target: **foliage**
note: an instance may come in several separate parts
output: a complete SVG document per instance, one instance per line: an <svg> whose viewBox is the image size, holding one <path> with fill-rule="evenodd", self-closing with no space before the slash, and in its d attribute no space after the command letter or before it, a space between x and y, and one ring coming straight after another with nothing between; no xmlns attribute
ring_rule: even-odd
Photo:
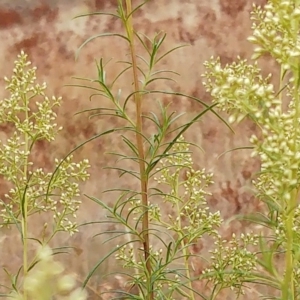
<svg viewBox="0 0 300 300"><path fill-rule="evenodd" d="M220 58L212 58L205 63L204 85L214 101L209 106L198 98L175 92L150 89L157 80L171 80L178 74L169 70L157 70L157 65L178 47L161 54L166 35L160 32L152 39L135 31L133 21L135 14L147 1L133 8L130 0L119 0L117 13L98 12L80 16L110 15L123 25L124 33L101 33L86 40L79 49L98 37L118 37L128 44L130 60L124 62L125 68L109 83L103 57L97 64L98 78L78 78L90 84L74 85L93 90L91 99L97 96L106 99L109 105L83 111L93 117L113 117L124 122L124 126L111 128L93 137L75 149L62 160L55 160L55 169L51 174L35 167L31 159L35 143L39 140L53 141L60 129L55 123L56 115L53 109L61 103L61 98L48 98L45 94L46 85L35 85L35 68L29 69L30 63L23 52L18 56L11 80L5 78L11 97L0 102L0 122L14 124L14 131L9 139L0 146L0 173L14 186L1 202L1 226L16 225L22 239L23 265L18 274L10 276L12 283L12 293L4 296L16 299L50 299L61 294L69 299L87 299L84 289L100 265L107 259L114 259L123 265L121 273L126 278L128 285L124 290L114 292L125 299L151 300L156 299L216 299L224 288L234 290L237 298L241 298L253 283L268 287L260 297L268 299L297 300L300 292L299 233L300 208L298 201L300 183L300 139L298 130L300 117L299 89L300 85L300 51L299 36L300 2L296 0L271 0L263 7L253 5L253 34L248 40L256 45L251 63L238 57L236 62L223 66ZM238 123L248 116L255 124L260 132L250 138L254 156L261 160L261 169L253 183L257 198L266 204L266 211L243 217L268 228L268 235L261 233L233 234L230 240L224 240L219 231L223 221L219 212L211 212L208 206L209 187L213 182L213 176L204 169L195 169L191 147L197 146L184 140L183 134L207 112L212 113L230 127L214 109L229 112L229 123ZM91 195L86 196L99 205L99 209L107 211L105 220L92 220L83 225L112 224L114 228L96 235L108 235L107 241L122 237L122 242L101 258L86 277L82 289L75 289L74 278L64 274L62 266L53 260L53 255L59 252L60 248L52 250L47 246L57 232L65 231L71 234L77 233L76 212L79 208L79 182L88 179L88 159L78 163L72 162L72 153L87 143L118 131L125 145L123 153L110 153L118 158L118 162L130 161L131 169L109 166L140 186L137 190L117 187L110 191L118 194L113 206ZM180 123L181 114L177 115L160 101L162 95L185 97L205 108L184 124ZM30 237L28 227L31 215L46 212L52 214L54 221L50 237ZM266 53L270 54L280 66L279 88L273 87L271 75L262 77L258 59ZM191 249L200 239L211 238L215 243L208 260ZM119 78L130 71L133 83L131 91L127 96L117 87ZM159 115L145 110L145 101L158 94ZM28 259L29 240L37 241L41 245L32 261ZM206 266L202 274L197 274L192 266L195 260ZM205 291L199 290L194 283L201 281L205 284ZM145 131L145 123L154 125L154 132ZM170 212L165 215L161 206L170 207ZM146 57L138 53L138 44L142 47ZM43 101L32 103L37 96Z"/></svg>
<svg viewBox="0 0 300 300"><path fill-rule="evenodd" d="M192 267L192 261L197 255L192 252L192 247L200 239L209 235L215 239L222 257L215 257L214 267L219 273L219 288L212 291L210 299L214 299L223 288L232 287L240 292L244 279L255 267L256 257L247 250L249 246L257 244L258 238L252 234L240 239L234 238L224 253L224 243L217 231L222 222L219 212L210 213L206 199L209 193L206 189L212 182L212 174L206 173L205 169L194 170L192 156L189 149L192 145L184 140L183 133L209 110L222 120L213 108L216 104L209 106L197 98L174 92L151 90L149 84L158 80L173 80L168 77L159 75L164 73L175 74L168 70L156 70L157 64L179 46L161 55L161 47L166 38L165 34L159 33L152 39L134 30L132 19L136 13L145 3L132 9L130 1L118 1L117 14L100 12L79 16L109 15L122 23L125 33L102 33L90 38L80 46L79 50L89 42L98 37L120 37L127 43L131 60L125 62L127 67L110 82L106 81L106 74L103 58L97 63L98 79L82 79L92 84L79 86L92 89L94 93L91 98L98 96L108 99L112 106L106 107L101 106L84 112L99 117L111 116L122 119L125 123L124 127L114 128L113 132L122 131L122 138L129 150L123 153L111 153L119 158L119 161L130 160L139 167L130 170L116 167L122 176L132 176L131 181L138 180L140 184L140 190L121 189L117 187L110 192L118 192L119 196L111 207L97 197L87 196L108 213L106 219L99 221L93 221L86 224L114 224L114 229L99 233L108 235L108 241L121 236L127 237L123 244L118 245L108 254L101 258L88 275L84 283L85 286L99 266L113 254L117 260L121 261L128 279L129 289L125 291L117 291L123 298L132 299L195 299L199 296L204 299L209 299L204 293L195 289L193 283L198 278ZM205 109L199 113L187 124L177 125L179 116L168 112L168 106L164 106L161 100L157 99L160 115L142 110L147 97L158 93L162 95L184 96L203 105ZM114 88L119 78L128 70L132 70L133 89L128 96L123 96L122 90ZM154 123L156 132L149 134L144 128L147 121ZM199 277L207 281L212 280L212 271L208 269ZM137 53L137 41L144 48L147 58ZM135 106L134 120L128 111L132 98ZM168 216L162 213L162 205L170 207L172 212ZM133 287L138 287L138 295L132 293ZM111 130L103 132L99 136L110 134ZM218 264L218 259L224 260L224 264ZM220 277L225 271L230 275L225 276ZM156 180L158 184L153 183L152 179ZM241 251L237 247L243 246Z"/></svg>
<svg viewBox="0 0 300 300"><path fill-rule="evenodd" d="M2 142L0 149L0 173L13 186L0 202L2 208L0 215L2 220L1 226L15 225L19 231L23 247L23 265L20 269L18 274L12 275L6 270L11 279L14 292L25 300L35 297L39 299L50 299L47 295L39 295L39 291L45 287L46 282L40 281L41 286L32 284L30 292L26 283L37 277L30 274L38 274L39 263L43 265L43 261L37 254L32 260L28 258L30 240L39 243L47 254L46 264L51 263L51 253L47 246L57 232L64 231L72 235L78 231L76 221L76 213L81 202L78 198L79 194L79 181L85 181L89 176L86 169L89 167L88 160L84 160L78 163L72 162L72 154L61 160L55 160L55 171L50 173L45 173L43 169L36 167L33 161L31 161L35 143L40 140L53 141L60 130L55 122L56 114L53 109L61 104L61 98L54 97L50 98L45 94L46 84L35 84L36 78L36 67L31 68L26 53L22 52L15 63L11 79L5 78L10 97L0 101L0 123L13 125L14 130L10 138ZM31 216L38 213L50 213L54 221L49 235L31 237L29 228ZM50 227L45 222L43 233ZM22 282L19 281L20 272L23 273ZM46 276L50 276L45 268L43 271Z"/></svg>
<svg viewBox="0 0 300 300"><path fill-rule="evenodd" d="M244 59L222 68L219 59L212 59L205 63L207 70L204 76L206 78L205 87L221 109L230 111L230 122L238 122L247 115L260 127L261 135L253 135L250 140L254 149L252 155L261 158L261 169L254 183L258 198L267 204L268 210L264 216L249 216L252 220L270 228L272 232L271 238L262 237L260 242L262 257L258 262L267 276L255 274L253 280L276 287L281 293L281 299L299 299L299 235L298 231L299 217L298 195L299 191L299 164L300 150L299 121L300 53L299 34L300 6L299 1L280 1L270 0L263 8L254 5L252 14L253 26L253 35L248 39L257 46L252 57L256 61L251 65ZM260 75L261 71L258 67L257 59L265 53L270 54L279 64L281 69L278 91L270 82L271 74L265 78ZM276 256L282 258L286 264L283 272L275 261ZM288 102L287 109L284 103Z"/></svg>

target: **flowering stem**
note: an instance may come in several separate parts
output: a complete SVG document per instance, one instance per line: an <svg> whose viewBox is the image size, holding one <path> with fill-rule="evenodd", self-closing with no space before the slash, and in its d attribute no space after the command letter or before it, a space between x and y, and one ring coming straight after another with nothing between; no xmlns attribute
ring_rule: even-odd
<svg viewBox="0 0 300 300"><path fill-rule="evenodd" d="M286 234L287 238L286 250L285 259L285 273L283 285L282 294L284 300L295 299L294 283L293 268L294 263L293 258L293 250L294 238L293 225L295 214L295 209L297 205L298 190L294 189L290 194L290 201L287 201L287 217L285 221ZM295 85L295 90L294 94L295 104L294 129L294 139L295 143L294 143L292 151L295 153L297 150L297 144L296 146L297 138L297 132L299 116L299 87L297 82L299 81L299 75L294 73L296 82ZM297 179L297 170L293 170L292 175L292 180Z"/></svg>
<svg viewBox="0 0 300 300"><path fill-rule="evenodd" d="M142 128L142 99L141 95L139 91L138 70L135 47L134 44L134 33L132 21L132 7L131 0L126 0L127 15L131 15L127 19L126 23L126 27L128 38L130 42L130 50L132 63L134 84L135 93L134 95L134 99L136 107L136 139L139 158L139 169L141 178L140 179L141 193L143 210L142 229L143 246L144 256L147 272L147 280L151 283L151 272L152 274L150 257L149 234L148 235L149 227L148 202L147 190L148 188L147 176L145 168L145 157L143 145ZM151 284L149 294L147 299L152 300L154 299L154 295L152 283Z"/></svg>
<svg viewBox="0 0 300 300"><path fill-rule="evenodd" d="M184 263L185 265L186 276L189 280L188 279L188 284L190 292L190 300L195 300L192 283L190 270L189 263L189 256L190 256L188 252L189 252L188 247L186 247L184 238L182 239L184 235L179 230L178 234L180 235L181 242L181 246L183 250ZM178 222L179 228L182 228L181 215L180 202L178 201L176 201L176 205L178 216ZM176 198L180 199L179 190L178 192L179 184L179 176L177 173L175 187L175 192Z"/></svg>
<svg viewBox="0 0 300 300"><path fill-rule="evenodd" d="M295 211L297 204L298 194L298 190L294 188L290 194L290 201L287 201L287 217L285 221L286 234L287 238L287 244L285 258L285 273L283 285L282 295L284 300L295 299L294 275L293 271L294 261L293 253L294 239L294 234L293 230L294 224ZM293 58L292 70L293 68L294 86L294 96L295 114L293 120L294 133L292 151L296 154L298 150L298 142L297 135L298 137L299 113L299 97L300 77L300 73L299 58ZM292 30L294 34L294 39L297 40L299 27L298 21L293 20L292 25ZM292 174L292 181L297 180L298 176L297 172L298 170L293 169Z"/></svg>
<svg viewBox="0 0 300 300"><path fill-rule="evenodd" d="M22 227L22 231L23 253L23 271L24 281L26 277L28 272L28 224L27 220L28 214L28 201L26 191L25 191L21 194L20 199L20 205L22 212L22 222L21 220ZM28 111L28 99L26 95L23 98L25 110L25 120L29 120ZM27 154L29 150L29 136L27 132L24 133L25 137L25 153ZM27 178L28 164L28 157L26 154L26 158L24 164L24 171L23 169L24 175L23 173L24 178ZM24 290L23 295L23 300L27 300L27 294L26 290Z"/></svg>
<svg viewBox="0 0 300 300"><path fill-rule="evenodd" d="M287 232L287 239L286 256L285 261L286 265L285 270L285 275L283 285L282 295L283 295L283 300L294 299L293 277L293 255L292 251L293 243L293 232L292 228L293 228L294 209L291 209L291 210L285 222L285 224ZM291 201L292 204L295 201ZM288 296L291 295L291 298ZM295 198L294 195L293 198Z"/></svg>

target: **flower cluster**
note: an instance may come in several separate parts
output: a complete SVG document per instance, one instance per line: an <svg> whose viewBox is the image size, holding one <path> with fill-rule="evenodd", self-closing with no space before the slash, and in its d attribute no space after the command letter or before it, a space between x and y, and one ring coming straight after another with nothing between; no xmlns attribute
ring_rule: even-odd
<svg viewBox="0 0 300 300"><path fill-rule="evenodd" d="M135 284L135 281L142 282L146 282L146 278L147 274L145 273L145 269L143 265L143 259L139 256L143 253L139 253L135 248L134 250L133 245L129 245L119 246L118 244L117 248L119 248L116 255L115 254L115 259L121 262L124 268L131 268L135 270L135 274L132 280L127 284ZM150 258L154 266L156 266L158 271L160 263L163 258L163 249L156 250L150 245ZM159 289L163 287L163 285L158 278L155 282L156 288Z"/></svg>
<svg viewBox="0 0 300 300"><path fill-rule="evenodd" d="M18 186L11 189L8 194L5 194L6 201L0 202L0 206L4 207L0 210L0 216L5 224L13 223L13 219L20 217L21 209L19 204L20 198L20 192L26 192L26 196L28 200L28 215L43 211L52 211L57 231L66 231L72 234L77 231L77 224L72 219L76 219L76 213L79 208L81 201L77 199L80 194L78 182L75 180L86 180L88 177L87 169L89 165L87 160L84 160L79 163L72 162L72 155L61 163L56 173L46 173L41 169L37 169L33 171L29 171L30 181L25 177L18 180ZM17 178L10 178L10 182L16 182ZM56 160L57 168L60 161Z"/></svg>
<svg viewBox="0 0 300 300"><path fill-rule="evenodd" d="M249 250L250 247L258 245L258 236L252 233L248 233L247 235L241 234L240 238L237 238L235 234L232 235L232 239L229 241L223 240L219 237L215 242L216 248L210 252L211 254L212 265L203 271L203 276L209 280L213 281L214 285L220 285L223 287L229 287L232 289L237 289L238 293L244 294L241 288L245 279L252 271L256 270L256 261L257 259L256 254Z"/></svg>
<svg viewBox="0 0 300 300"><path fill-rule="evenodd" d="M248 40L259 46L255 48L253 58L255 59L266 53L270 53L275 58L277 62L281 64L286 71L293 68L296 56L298 59L300 55L300 37L298 34L298 26L300 19L300 4L296 5L294 0L285 0L281 1L275 0L271 0L265 5L263 9L259 6L254 5L251 19L254 21L252 28L253 30L253 36L249 37Z"/></svg>
<svg viewBox="0 0 300 300"><path fill-rule="evenodd" d="M188 236L189 243L207 233L213 234L216 228L221 224L220 212L213 213L209 212L206 197L212 194L205 190L213 182L212 178L213 174L205 172L205 169L199 170L194 170L192 157L189 149L189 145L181 136L172 148L172 153L167 154L166 158L161 161L161 167L156 170L161 172L160 177L154 179L160 184L163 184L169 188L168 193L162 193L163 199L178 209L178 216L174 217L169 215L166 224L169 230L180 232L184 236ZM181 221L185 218L185 222ZM182 179L183 175L186 178Z"/></svg>
<svg viewBox="0 0 300 300"><path fill-rule="evenodd" d="M160 205L149 202L147 207L152 226L158 226L167 229L171 236L175 234L175 239L169 244L168 249L162 249L156 250L151 247L149 259L154 267L153 272L153 276L155 276L155 290L158 298L161 292L163 296L168 294L169 299L173 299L173 294L175 294L180 290L181 295L185 295L182 281L186 281L186 275L184 271L189 272L188 268L189 252L188 247L194 243L205 234L217 235L216 229L221 225L220 212L213 213L209 212L206 196L212 195L207 190L208 186L213 183L212 174L206 173L204 169L200 170L194 170L192 157L188 144L181 135L168 154L160 161L161 166L155 170L157 175L154 179L165 189L165 193L155 187L155 193L150 196L160 197L174 208L177 216L166 215L162 214ZM146 276L144 263L138 248L126 245L119 248L115 258L123 263L123 267L131 268L135 269L134 282L145 282ZM130 204L129 210L131 214L136 215L135 220L140 221L139 217L143 212L141 201L135 197L128 198L126 202ZM180 265L179 269L170 267L174 260L178 260L180 256L184 261L185 269ZM166 251L167 253L165 263L162 263ZM153 233L154 236L160 233Z"/></svg>
<svg viewBox="0 0 300 300"><path fill-rule="evenodd" d="M134 255L134 249L132 245L128 246L129 245L125 245L125 246L119 247L118 253L115 256L117 260L121 260L125 262L127 264L123 267L127 267L129 263L130 264L133 264L138 263L136 264L141 264L141 262L137 262ZM151 245L150 248L150 252L153 257L155 257L160 258L163 251L162 249L159 249L159 251L155 251Z"/></svg>
<svg viewBox="0 0 300 300"><path fill-rule="evenodd" d="M36 168L30 158L31 150L37 140L45 139L49 141L53 141L60 129L55 122L56 114L52 109L60 104L62 98L48 98L45 94L46 84L41 85L35 84L36 76L36 68L29 68L30 62L27 61L27 55L22 52L18 57L11 79L4 78L8 84L7 89L10 93L10 98L0 101L0 122L13 124L15 130L10 138L0 144L0 172L13 186L5 198L0 200L0 211L1 225L19 222L25 206L27 216L43 211L49 211L53 212L55 224L55 231L66 231L72 234L78 230L74 219L80 203L78 199L79 193L79 182L84 181L90 176L87 172L89 165L87 159L77 163L72 162L72 155L61 161L55 160L56 168L54 172L46 173L42 169ZM36 98L41 99L33 103Z"/></svg>
<svg viewBox="0 0 300 300"><path fill-rule="evenodd" d="M140 221L140 216L143 212L143 208L141 202L141 200L133 198L126 199L129 204L128 210L134 217L131 219L135 221ZM149 201L148 200L148 205L147 210L149 215L149 219L150 221L155 220L160 220L161 216L162 216L160 206Z"/></svg>
<svg viewBox="0 0 300 300"><path fill-rule="evenodd" d="M266 111L277 108L282 103L275 96L273 85L269 83L271 76L264 78L260 75L261 70L258 67L256 62L252 65L248 64L246 60L242 60L239 56L237 62L235 62L222 68L220 58L214 59L213 56L210 60L205 62L204 65L207 70L202 76L206 78L206 80L203 84L208 92L212 95L213 101L217 103L218 108L224 111L230 112L229 122L232 123L241 121L247 114L257 122L263 120L266 116Z"/></svg>
<svg viewBox="0 0 300 300"><path fill-rule="evenodd" d="M57 98L53 96L51 99L44 94L47 87L46 83L41 84L43 85L35 84L36 78L36 67L30 68L31 62L27 60L27 55L22 51L15 63L12 77L9 79L6 77L4 78L7 84L6 88L10 93L10 97L0 101L0 122L4 123L9 122L13 123L19 133L27 134L32 142L41 139L54 140L57 132L63 128L57 128L57 124L54 122L57 116L53 109L55 106L60 106L62 98L61 97ZM40 97L41 101L32 102L36 97ZM32 107L34 103L37 107Z"/></svg>
<svg viewBox="0 0 300 300"><path fill-rule="evenodd" d="M39 251L37 255L37 259L39 262L32 270L25 279L24 284L24 291L30 299L36 299L45 300L52 299L55 295L55 299L68 300L86 300L88 295L86 291L76 287L76 282L73 276L64 274L64 267L59 263L53 260L53 255L52 251L48 246L44 246ZM21 293L13 292L10 298L17 300L21 300L25 299Z"/></svg>
<svg viewBox="0 0 300 300"><path fill-rule="evenodd" d="M299 95L300 77L300 66L299 62L300 52L300 38L299 33L300 7L298 1L286 0L282 1L270 0L263 8L255 6L252 14L253 26L253 35L248 40L257 45L253 57L255 61L253 65L248 65L246 60L238 58L238 62L222 67L219 59L209 61L205 63L206 71L204 85L221 110L231 112L229 119L230 122L240 121L243 117L248 116L256 123L261 131L260 135L252 135L250 141L254 147L253 156L259 156L261 163L261 169L254 183L258 198L267 203L270 212L268 216L274 223L275 238L274 242L285 250L286 260L292 259L294 263L285 270L287 275L294 271L295 279L299 278L299 267L298 263L299 253L299 207L297 206L300 183L300 135L298 129L300 125L300 99ZM270 82L271 74L264 79L260 74L256 60L264 53L270 53L281 66L280 90L276 94L273 86ZM290 281L289 275L284 278L284 293L288 293ZM252 259L249 264L250 269L243 269L243 265L237 267L247 273L254 266ZM222 249L220 241L219 250L226 254L226 249ZM221 265L220 261L213 267L217 269ZM289 79L283 78L289 70ZM285 100L289 100L288 106L283 105ZM239 282L238 278L228 278L232 280Z"/></svg>
<svg viewBox="0 0 300 300"><path fill-rule="evenodd" d="M127 245L120 247L116 255L115 256L116 260L122 261L123 267L126 268L136 267L138 264L138 262L136 260L134 250L132 246L125 246ZM116 246L119 247L119 246L120 245Z"/></svg>
<svg viewBox="0 0 300 300"><path fill-rule="evenodd" d="M275 235L276 243L285 250L287 238L286 235L286 229L284 223L285 223L288 216L284 215L285 214L280 213L277 218L277 221L275 231ZM300 205L298 205L294 212L294 217L292 226L292 230L296 241L300 241ZM297 243L294 248L295 253L299 253L299 246Z"/></svg>
<svg viewBox="0 0 300 300"><path fill-rule="evenodd" d="M203 76L208 80L204 84L207 90L212 95L213 99L222 110L227 110L231 112L229 119L230 122L240 121L244 116L248 115L261 127L262 137L252 136L250 141L254 146L253 156L259 156L261 160L261 173L258 179L254 183L258 191L258 196L262 198L268 198L278 205L281 198L285 201L289 201L291 196L291 190L299 186L300 182L299 180L300 136L294 129L299 127L300 121L296 116L297 107L299 104L293 98L295 94L294 77L290 79L285 90L285 96L292 98L285 112L282 107L282 100L279 95L276 97L273 85L269 83L270 77L263 79L257 66L257 62L252 65L248 65L244 59L222 68L219 59L204 63L207 70ZM275 5L273 0L266 7L266 11ZM282 14L277 6L278 14ZM276 45L272 45L271 48L274 49ZM261 24L265 24L264 19ZM258 14L259 9L255 10ZM285 28L286 24L281 26ZM286 18L282 17L281 21ZM290 1L282 1L282 3ZM271 16L267 12L266 15ZM282 95L284 91L280 91Z"/></svg>
<svg viewBox="0 0 300 300"><path fill-rule="evenodd" d="M282 113L278 108L277 112L271 110L266 118L262 127L262 131L263 141L254 135L251 137L250 142L256 147L252 155L259 155L261 160L261 173L257 180L254 183L258 191L258 197L267 197L273 201L280 208L281 199L287 202L291 200L291 191L299 186L300 181L298 176L300 168L299 164L300 152L300 138L299 133L295 134L294 126L299 127L300 123L298 120L295 125L295 110L292 109L285 113Z"/></svg>

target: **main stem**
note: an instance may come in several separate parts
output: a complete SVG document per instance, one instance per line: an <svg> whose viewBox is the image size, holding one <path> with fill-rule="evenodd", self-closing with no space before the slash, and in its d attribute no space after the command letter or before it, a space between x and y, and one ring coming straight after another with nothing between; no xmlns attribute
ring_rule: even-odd
<svg viewBox="0 0 300 300"><path fill-rule="evenodd" d="M282 289L282 299L285 300L295 299L294 276L293 272L294 266L294 257L293 253L294 239L294 234L293 229L294 225L295 210L297 205L298 193L298 189L293 189L290 194L290 199L286 205L286 214L287 214L285 222L286 236L287 240L286 242L285 265L285 272L283 284ZM297 142L297 136L299 113L299 81L300 79L298 73L294 73L296 81L294 96L295 104L294 131L294 143L292 151L296 152L298 147ZM292 175L292 180L297 179L298 177L297 170L293 170Z"/></svg>
<svg viewBox="0 0 300 300"><path fill-rule="evenodd" d="M190 255L189 250L183 238L184 234L182 232L178 232L179 236L180 235L182 251L183 251L183 256L185 268L186 276L188 280L188 283L190 300L195 300L195 296L194 295L192 282L190 268L189 263L189 259ZM175 187L175 196L176 194L178 199L180 198L179 195L178 188L179 190L179 177L177 176ZM180 202L178 201L176 201L176 207L178 216L181 216L180 215L181 211ZM181 218L179 217L178 223L179 227L179 228L183 228L181 220Z"/></svg>
<svg viewBox="0 0 300 300"><path fill-rule="evenodd" d="M22 217L21 221L22 231L23 253L23 274L24 280L23 278L24 281L26 277L28 272L28 223L27 219L28 215L28 201L26 193L24 193L23 198L20 198L20 205L22 213ZM29 139L27 131L25 134L25 153L27 154L29 150ZM25 105L26 110L25 115L27 121L29 117L27 107L28 109L28 100L26 95L23 100ZM28 178L27 177L28 164L28 160L27 157L24 163L24 177ZM27 293L25 289L23 291L23 300L27 300Z"/></svg>
<svg viewBox="0 0 300 300"><path fill-rule="evenodd" d="M298 195L299 190L295 188L290 194L290 199L287 203L286 208L287 216L285 222L286 236L287 240L286 242L285 265L285 272L283 284L282 289L282 300L294 300L296 296L295 294L294 279L294 257L293 253L294 241L294 234L293 229L294 225L295 210L297 205ZM300 77L299 73L300 69L300 62L299 58L295 58L292 63L293 74L295 81L294 91L294 95L295 115L293 120L294 134L293 140L294 142L292 150L295 154L298 149L298 133L299 115L300 111L299 104L300 106L299 99ZM294 20L292 24L292 29L294 33L295 41L297 40L298 36L299 25L298 20ZM298 178L297 170L292 170L292 181ZM295 1L296 6L300 4L299 0Z"/></svg>
<svg viewBox="0 0 300 300"><path fill-rule="evenodd" d="M138 150L139 160L140 182L142 202L143 209L142 228L143 249L144 253L144 257L146 265L147 271L147 279L150 284L147 285L150 290L147 298L150 300L154 300L154 295L153 286L151 282L151 272L152 274L150 257L149 234L149 226L148 203L148 186L148 180L145 168L145 157L143 143L142 130L142 99L141 95L139 91L138 70L135 48L134 43L134 32L132 20L132 9L131 0L126 0L127 16L129 15L131 16L127 19L126 26L127 32L130 43L130 49L132 64L134 84L134 89L135 91L134 98L136 109L136 141Z"/></svg>

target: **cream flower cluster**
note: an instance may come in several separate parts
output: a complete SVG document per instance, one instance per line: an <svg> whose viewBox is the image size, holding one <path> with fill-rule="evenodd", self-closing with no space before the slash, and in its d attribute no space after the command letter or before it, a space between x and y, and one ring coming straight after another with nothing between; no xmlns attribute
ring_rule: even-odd
<svg viewBox="0 0 300 300"><path fill-rule="evenodd" d="M45 94L46 84L35 84L36 78L36 68L29 68L31 63L27 60L27 55L22 52L15 63L15 67L11 79L5 78L10 97L0 101L0 122L13 125L14 131L9 138L0 144L0 172L13 186L4 199L0 199L0 211L1 225L20 222L25 204L27 216L44 211L49 211L53 213L55 225L55 231L66 231L72 234L77 231L77 225L75 221L77 211L81 202L78 198L79 194L79 181L85 181L89 176L86 170L90 167L87 159L78 163L72 162L72 155L61 161L55 160L55 171L46 173L41 168L34 168L34 164L30 160L31 152L37 140L54 140L59 130L55 121L57 116L53 109L61 103L61 98L48 98Z"/></svg>
<svg viewBox="0 0 300 300"><path fill-rule="evenodd" d="M268 205L270 212L266 218L274 225L275 237L274 242L282 251L290 241L287 237L292 235L293 253L298 261L299 253L299 209L296 205L300 183L300 118L299 92L300 82L300 37L299 33L300 11L300 1L270 0L263 8L254 5L252 16L253 24L253 35L248 39L256 46L253 57L254 61L252 65L238 57L237 62L223 66L219 58L205 62L206 71L203 76L205 79L204 86L222 111L226 111L230 113L229 123L239 122L248 115L258 126L261 132L251 137L250 141L254 147L252 155L260 157L261 169L254 183L257 191L257 197ZM242 252L229 252L220 239L213 254L213 268L207 269L204 273L216 283L225 285L242 282L242 276L249 274L255 269L255 259L251 252L244 247ZM281 86L279 91L275 93L274 86L270 83L271 75L263 78L256 59L265 53L270 53L281 66ZM255 246L258 238L253 236L243 243ZM294 268L295 279L300 277L299 265L295 263ZM224 273L224 263L233 268L231 274ZM241 270L241 277L235 277L234 267ZM292 227L291 233L288 234L287 224ZM233 246L237 249L238 244L233 238ZM289 102L287 107L283 104L287 99ZM289 79L283 77L288 73ZM216 281L216 274L220 275Z"/></svg>
<svg viewBox="0 0 300 300"><path fill-rule="evenodd" d="M299 162L300 154L300 135L294 130L300 126L300 120L296 118L296 112L299 108L299 103L293 98L295 94L295 76L291 77L284 90L279 92L291 100L288 108L284 111L281 97L275 94L274 88L270 81L271 75L264 78L260 75L261 71L255 61L253 65L248 64L246 60L238 59L238 62L221 67L220 59L212 59L204 64L207 70L203 76L206 80L204 85L213 98L213 101L218 103L219 109L230 112L229 123L238 122L246 116L251 118L261 127L262 137L253 135L250 140L254 147L253 156L259 156L261 160L261 173L254 185L258 190L258 196L266 200L270 200L279 205L280 200L289 201L291 196L290 191L299 186L300 182L298 176L300 168ZM256 6L252 15L255 20L254 29L254 34L250 41L260 45L264 51L269 52L285 67L286 65L294 71L299 68L299 64L291 59L298 50L298 34L289 29L294 28L290 22L298 22L297 9L292 1L275 1L271 0L263 9ZM277 52L277 47L283 47L281 51ZM276 39L272 38L276 29ZM287 40L280 40L280 37ZM297 71L292 74L297 74Z"/></svg>
<svg viewBox="0 0 300 300"><path fill-rule="evenodd" d="M251 247L258 245L258 236L252 233L242 234L239 238L234 234L233 234L228 246L228 241L223 240L219 237L215 242L216 248L210 252L212 262L211 266L203 271L203 276L209 280L213 281L215 285L220 285L224 288L229 287L236 290L238 294L244 294L244 290L242 288L244 279L252 273L256 269L257 261L256 253L251 251Z"/></svg>
<svg viewBox="0 0 300 300"><path fill-rule="evenodd" d="M209 212L206 197L212 194L206 191L207 187L213 183L213 174L206 173L205 169L199 170L194 170L192 156L189 148L189 144L185 142L183 137L181 136L172 148L172 152L168 154L165 158L160 161L161 167L156 170L162 174L154 180L170 189L167 193L162 194L163 199L174 207L179 208L179 215L175 217L169 215L168 222L168 228L177 232L182 232L182 234L187 236L190 242L206 233L213 233L217 227L221 224L220 212L213 213ZM184 225L181 218L187 219ZM182 176L186 177L184 180Z"/></svg>
<svg viewBox="0 0 300 300"><path fill-rule="evenodd" d="M254 21L252 28L253 30L253 35L247 39L258 46L255 49L253 57L255 59L266 53L270 53L283 67L286 70L292 69L295 61L294 58L300 56L300 38L298 34L298 29L300 18L300 2L296 6L296 1L290 0L271 0L262 8L259 6L254 5L251 19Z"/></svg>
<svg viewBox="0 0 300 300"><path fill-rule="evenodd" d="M229 122L232 123L241 121L244 117L248 115L253 118L258 122L264 119L268 110L274 107L278 107L282 103L275 96L273 85L269 83L271 76L264 78L260 75L261 71L258 66L256 61L253 65L247 63L247 60L242 60L239 56L237 61L227 65L222 68L220 58L211 57L211 60L205 62L206 72L201 76L205 78L204 84L206 91L211 94L213 101L218 103L218 108L222 110L230 113Z"/></svg>
<svg viewBox="0 0 300 300"><path fill-rule="evenodd" d="M55 295L55 299L64 300L86 300L88 296L86 291L80 288L76 288L76 280L74 276L65 274L63 265L53 260L53 251L47 246L45 246L40 248L37 255L37 260L39 261L30 272L24 281L24 291L31 300L47 300L52 299ZM19 300L23 300L24 298L22 293L13 292L10 296L10 299Z"/></svg>

